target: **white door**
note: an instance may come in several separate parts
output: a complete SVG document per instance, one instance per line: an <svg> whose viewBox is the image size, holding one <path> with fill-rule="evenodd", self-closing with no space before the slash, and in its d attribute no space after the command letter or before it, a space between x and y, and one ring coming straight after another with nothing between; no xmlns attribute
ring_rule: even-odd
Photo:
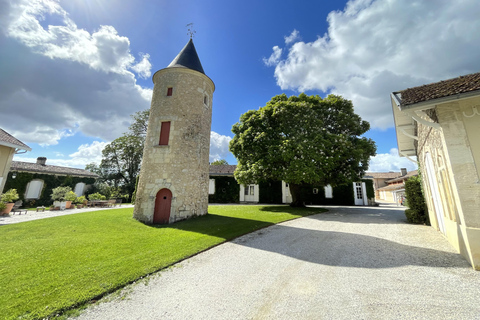
<svg viewBox="0 0 480 320"><path fill-rule="evenodd" d="M248 185L245 185L244 194L244 201L247 202L258 202L258 188L256 188L256 185L252 184Z"/></svg>
<svg viewBox="0 0 480 320"><path fill-rule="evenodd" d="M289 187L289 184L282 181L282 202L285 203L290 203L292 202L292 198Z"/></svg>
<svg viewBox="0 0 480 320"><path fill-rule="evenodd" d="M362 184L361 182L354 182L353 185L354 189L355 205L364 205L364 200Z"/></svg>

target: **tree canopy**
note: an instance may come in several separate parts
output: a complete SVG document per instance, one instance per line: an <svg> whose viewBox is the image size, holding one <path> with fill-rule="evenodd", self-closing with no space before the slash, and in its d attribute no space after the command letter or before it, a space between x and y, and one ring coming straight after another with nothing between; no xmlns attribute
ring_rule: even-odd
<svg viewBox="0 0 480 320"><path fill-rule="evenodd" d="M85 169L95 173L99 175L97 189L105 189L103 192L107 193L105 190L114 188L114 193L122 193L126 194L130 197L135 189L135 184L136 178L139 173L143 154L143 150L148 123L149 113L149 109L143 111L139 111L131 115L133 121L129 128L129 131L120 137L114 140L103 149L102 154L102 160L100 165L93 163L87 165ZM112 193L111 190L107 192Z"/></svg>
<svg viewBox="0 0 480 320"><path fill-rule="evenodd" d="M373 140L360 136L369 130L370 124L355 113L352 102L336 95L330 95L323 99L319 96L308 96L303 93L298 96L288 97L284 94L273 97L265 106L255 110L251 110L241 115L239 122L233 125L234 138L230 141L230 150L239 161L234 175L238 182L243 184L256 183L272 179L289 183L293 200L292 205L297 206L303 205L299 190L301 186L307 184L336 185L360 179L368 168L369 159L376 154L376 147Z"/></svg>
<svg viewBox="0 0 480 320"><path fill-rule="evenodd" d="M220 160L216 160L209 164L212 165L228 165L228 162L224 159L218 159Z"/></svg>

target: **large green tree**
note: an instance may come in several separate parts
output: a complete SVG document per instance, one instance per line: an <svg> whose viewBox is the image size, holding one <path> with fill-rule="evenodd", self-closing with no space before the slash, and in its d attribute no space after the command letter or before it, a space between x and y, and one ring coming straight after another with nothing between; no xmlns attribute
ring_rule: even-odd
<svg viewBox="0 0 480 320"><path fill-rule="evenodd" d="M258 110L251 110L241 115L239 122L233 125L234 138L230 141L230 150L238 160L237 168L234 174L237 181L243 184L256 183L270 179L288 182L292 198L292 206L303 206L300 190L306 184L336 185L360 179L368 168L369 158L375 155L376 149L374 141L360 136L369 130L369 123L361 119L354 111L352 102L336 95L330 95L324 99L318 96L308 96L303 93L298 96L288 97L284 94L273 97L266 105Z"/></svg>
<svg viewBox="0 0 480 320"><path fill-rule="evenodd" d="M103 158L98 169L101 173L101 175L110 186L120 187L127 194L132 195L135 189L135 180L140 170L143 153L143 146L144 140L141 136L125 135L114 140L103 149L102 154Z"/></svg>
<svg viewBox="0 0 480 320"><path fill-rule="evenodd" d="M92 163L87 165L85 169L95 173L99 175L97 189L107 189L118 190L131 196L135 188L135 184L136 178L139 172L143 155L143 148L148 125L149 109L145 110L139 111L131 115L132 122L127 133L113 141L104 148L102 152L102 160L99 165Z"/></svg>

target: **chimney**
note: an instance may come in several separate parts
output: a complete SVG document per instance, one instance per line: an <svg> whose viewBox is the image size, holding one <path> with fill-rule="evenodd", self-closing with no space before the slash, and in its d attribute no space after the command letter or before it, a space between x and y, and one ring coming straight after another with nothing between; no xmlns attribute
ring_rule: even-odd
<svg viewBox="0 0 480 320"><path fill-rule="evenodd" d="M45 165L46 163L47 158L45 157L39 157L38 156L37 161L36 163L40 165Z"/></svg>
<svg viewBox="0 0 480 320"><path fill-rule="evenodd" d="M405 168L401 168L401 176L403 176L407 175L407 169Z"/></svg>

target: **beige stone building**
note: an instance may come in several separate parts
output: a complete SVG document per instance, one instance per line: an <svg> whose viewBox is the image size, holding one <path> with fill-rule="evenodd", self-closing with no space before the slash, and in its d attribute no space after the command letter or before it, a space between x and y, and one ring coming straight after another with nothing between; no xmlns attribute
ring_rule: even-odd
<svg viewBox="0 0 480 320"><path fill-rule="evenodd" d="M379 189L388 186L387 181L398 177L402 175L402 173L400 172L366 172L364 176L364 179L370 179L373 181L373 185L375 193L375 199L378 200L383 200L382 195L379 190Z"/></svg>
<svg viewBox="0 0 480 320"><path fill-rule="evenodd" d="M23 153L31 150L31 148L2 129L0 127L0 195L3 191L3 189L6 182L14 154L19 153Z"/></svg>
<svg viewBox="0 0 480 320"><path fill-rule="evenodd" d="M143 156L143 160L138 184L134 212L135 218L146 223L172 223L193 216L206 214L208 209L209 167L209 152L213 93L215 89L214 83L204 72L193 43L191 39L167 68L157 71L153 77L154 86L148 126Z"/></svg>
<svg viewBox="0 0 480 320"><path fill-rule="evenodd" d="M407 157L417 156L421 169L423 185L432 226L444 234L448 240L476 269L480 270L480 105L480 72L440 82L408 89L391 94L399 151L400 155Z"/></svg>
<svg viewBox="0 0 480 320"><path fill-rule="evenodd" d="M411 177L418 175L418 170L411 171L407 173L406 170L402 169L402 175L392 179L384 180L385 186L379 188L375 190L376 193L376 200L384 201L392 203L395 203L399 205L403 204L403 200L405 199L405 182ZM378 199L377 197L378 193Z"/></svg>

